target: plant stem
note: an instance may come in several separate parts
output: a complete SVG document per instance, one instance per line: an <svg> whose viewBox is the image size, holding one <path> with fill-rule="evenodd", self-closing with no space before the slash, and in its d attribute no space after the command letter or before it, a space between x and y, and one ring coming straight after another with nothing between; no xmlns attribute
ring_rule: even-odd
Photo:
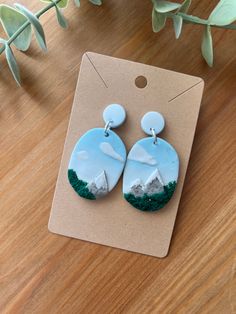
<svg viewBox="0 0 236 314"><path fill-rule="evenodd" d="M6 42L8 46L30 25L30 21L27 20L24 24L22 24L19 28ZM35 15L38 18L50 9L55 6L55 4L59 3L62 0L55 0L46 6L42 9L38 11ZM5 49L5 45L3 45L0 49L0 54L2 54Z"/></svg>
<svg viewBox="0 0 236 314"><path fill-rule="evenodd" d="M208 20L202 19L199 18L195 16L189 15L179 12L178 15L182 17L184 22L186 23L190 23L204 25L209 25ZM236 25L234 24L230 24L232 25L226 25L222 26L218 25L211 25L209 26L220 28L229 29L233 30L236 29Z"/></svg>
<svg viewBox="0 0 236 314"><path fill-rule="evenodd" d="M170 12L165 15L168 17L174 18L172 17L176 15L183 17L182 18L184 23L188 23L202 25L210 25L212 27L214 27L226 29L236 30L236 25L234 24L226 25L222 26L216 25L211 25L208 22L208 20L202 19L192 15L188 15L184 13L180 12L174 13L170 13Z"/></svg>
<svg viewBox="0 0 236 314"><path fill-rule="evenodd" d="M56 0L52 2L47 6L43 8L34 15L38 18L50 9L55 6L55 4L59 3L61 0Z"/></svg>
<svg viewBox="0 0 236 314"><path fill-rule="evenodd" d="M208 25L208 21L204 19L202 19L192 15L188 15L184 13L180 12L175 13L168 12L170 13L166 13L167 18L168 17L173 18L173 16L177 15L182 17L184 23L189 23L203 25ZM27 20L24 24L22 24L20 28L6 41L7 45L10 45L26 28L30 25L30 21ZM62 0L54 0L34 15L38 18L42 15L61 1ZM230 24L232 25L217 26L219 25L210 25L214 27L227 29L236 30L236 25L234 24ZM5 49L5 45L3 45L0 49L0 54L2 54L3 53Z"/></svg>
<svg viewBox="0 0 236 314"><path fill-rule="evenodd" d="M181 16L183 19L183 21L195 24L207 25L208 22L206 21L208 20L202 19L192 15L188 15L184 13L178 12L177 15Z"/></svg>

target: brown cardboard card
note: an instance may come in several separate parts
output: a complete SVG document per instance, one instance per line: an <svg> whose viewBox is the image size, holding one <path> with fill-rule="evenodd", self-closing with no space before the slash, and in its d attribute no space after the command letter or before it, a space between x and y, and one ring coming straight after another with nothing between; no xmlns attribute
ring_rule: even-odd
<svg viewBox="0 0 236 314"><path fill-rule="evenodd" d="M55 233L101 244L158 257L167 256L188 163L200 106L204 84L201 78L178 73L142 64L88 52L83 57L70 120L53 202L49 223L49 230ZM67 172L70 156L77 141L88 129L104 126L102 115L104 108L110 103L120 103L125 107L127 114L126 122L120 127L114 130L124 142L128 152L136 141L146 136L141 130L140 121L143 115L149 111L158 111L164 115L166 122L166 127L160 136L173 145L178 153L180 161L180 173L176 191L168 204L158 212L143 212L134 208L123 198L122 189L122 177L116 187L104 198L94 201L90 201L79 197L71 187L67 178ZM143 76L148 80L145 88L138 88L135 84L135 79L139 76Z"/></svg>

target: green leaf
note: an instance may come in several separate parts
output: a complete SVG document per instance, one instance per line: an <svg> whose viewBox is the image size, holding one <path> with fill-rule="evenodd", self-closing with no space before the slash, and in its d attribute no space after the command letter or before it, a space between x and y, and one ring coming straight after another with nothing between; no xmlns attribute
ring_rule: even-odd
<svg viewBox="0 0 236 314"><path fill-rule="evenodd" d="M62 1L58 2L57 6L60 8L66 8L68 4L68 1L70 0L60 0ZM53 2L50 0L41 0L41 2L48 3Z"/></svg>
<svg viewBox="0 0 236 314"><path fill-rule="evenodd" d="M97 5L102 5L102 0L89 0L92 4Z"/></svg>
<svg viewBox="0 0 236 314"><path fill-rule="evenodd" d="M178 11L180 12L187 13L188 10L191 4L191 0L184 0L184 1L181 5L181 6Z"/></svg>
<svg viewBox="0 0 236 314"><path fill-rule="evenodd" d="M13 76L19 86L21 85L20 82L20 74L19 69L17 63L10 46L6 44L5 46L5 50L6 58L8 65Z"/></svg>
<svg viewBox="0 0 236 314"><path fill-rule="evenodd" d="M23 6L17 3L14 3L15 7L24 14L34 27L35 35L39 45L40 46L42 50L46 51L47 49L46 45L45 36L42 25L41 24L39 21L39 20L33 13Z"/></svg>
<svg viewBox="0 0 236 314"><path fill-rule="evenodd" d="M181 16L175 15L173 17L173 21L175 33L176 39L178 39L180 35L182 30L183 20Z"/></svg>
<svg viewBox="0 0 236 314"><path fill-rule="evenodd" d="M181 6L180 4L171 2L170 1L160 0L154 0L154 6L156 11L160 13L164 13L176 10L177 9Z"/></svg>
<svg viewBox="0 0 236 314"><path fill-rule="evenodd" d="M55 6L57 17L58 22L62 28L67 28L68 24L67 26L67 22L60 10L56 4Z"/></svg>
<svg viewBox="0 0 236 314"><path fill-rule="evenodd" d="M185 23L189 23L198 24L208 25L207 20L202 19L195 16L190 15L180 12L177 14L183 18Z"/></svg>
<svg viewBox="0 0 236 314"><path fill-rule="evenodd" d="M49 0L49 2L53 3L55 7L57 18L59 25L63 28L67 28L68 24L67 26L67 22L62 13L58 5L55 0Z"/></svg>
<svg viewBox="0 0 236 314"><path fill-rule="evenodd" d="M153 6L152 15L152 24L153 32L158 32L164 28L166 20L166 16L163 14L156 12L155 8Z"/></svg>
<svg viewBox="0 0 236 314"><path fill-rule="evenodd" d="M15 9L9 6L5 5L0 5L0 17L1 23L5 31L10 38L24 23L28 21L26 17ZM25 28L25 29L13 42L17 49L24 51L26 51L29 47L31 40L32 34L31 25L30 25Z"/></svg>
<svg viewBox="0 0 236 314"><path fill-rule="evenodd" d="M19 69L17 63L10 46L7 43L7 41L1 38L0 37L0 42L3 46L5 51L6 59L10 70L15 80L20 87L20 74Z"/></svg>
<svg viewBox="0 0 236 314"><path fill-rule="evenodd" d="M80 7L80 0L74 0L75 5L78 7Z"/></svg>
<svg viewBox="0 0 236 314"><path fill-rule="evenodd" d="M222 26L230 24L236 20L236 0L221 0L217 5L210 15L208 19L209 24L211 25L215 25Z"/></svg>
<svg viewBox="0 0 236 314"><path fill-rule="evenodd" d="M201 49L202 53L203 56L209 66L212 67L213 65L213 46L211 32L211 27L208 25L207 25L204 30L202 41Z"/></svg>

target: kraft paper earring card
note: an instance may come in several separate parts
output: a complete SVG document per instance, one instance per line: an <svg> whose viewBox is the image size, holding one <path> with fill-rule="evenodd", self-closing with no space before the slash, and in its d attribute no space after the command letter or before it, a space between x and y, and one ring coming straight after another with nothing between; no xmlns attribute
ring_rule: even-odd
<svg viewBox="0 0 236 314"><path fill-rule="evenodd" d="M89 52L83 56L68 129L61 164L59 172L49 221L49 230L54 233L100 244L158 257L165 257L168 253L189 159L199 112L204 83L201 78L187 75L151 66ZM91 138L91 143L80 144L78 154L74 150L79 139L90 129L99 128L102 137L108 135L111 121L103 121L102 116L105 108L111 104L121 104L126 111L126 121L114 131L124 143L128 154L136 142L143 138L144 134L140 126L141 119L148 112L158 112L165 118L165 128L160 134L161 138L173 145L178 155L179 170L178 181L173 195L161 210L147 211L139 210L126 201L123 195L122 182L122 175L114 188L109 189L110 180L109 175L113 170L105 172L101 181L96 164L100 161L95 159L91 164L94 170L84 173L88 183L81 179L80 186L72 179L72 187L68 177L68 168L71 164L71 158L73 152L73 168L76 174L77 165L87 162L94 150L98 151L97 158L101 155L99 148L102 144L109 156L103 156L104 158L117 157L109 164L114 165L121 161L117 151L118 147L109 148L109 155L107 151L109 139L102 138L102 142L97 143L97 138ZM93 191L99 188L102 181L110 191L105 197L79 197L76 191L81 193L92 185ZM121 160L125 162L125 152ZM103 163L104 167L108 167L108 163ZM162 182L159 175L159 185ZM95 178L90 177L94 173ZM83 191L79 190L82 185Z"/></svg>

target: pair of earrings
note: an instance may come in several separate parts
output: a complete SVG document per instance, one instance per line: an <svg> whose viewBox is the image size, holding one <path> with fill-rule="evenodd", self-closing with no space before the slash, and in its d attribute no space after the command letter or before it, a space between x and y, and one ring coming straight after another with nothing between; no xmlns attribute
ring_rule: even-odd
<svg viewBox="0 0 236 314"><path fill-rule="evenodd" d="M155 211L162 208L171 198L175 190L177 182L179 169L179 161L178 156L174 148L166 141L156 136L163 130L165 123L163 116L157 112L149 112L144 115L141 121L141 126L144 132L152 137L144 138L135 143L127 157L125 145L118 135L110 129L120 126L125 121L126 113L123 107L117 104L111 104L104 109L103 116L105 124L105 128L95 128L88 131L79 139L75 146L70 159L68 170L68 178L71 185L78 195L87 199L94 200L104 196L110 192L117 183L123 171L123 190L124 198L133 206L138 209L145 211Z"/></svg>

